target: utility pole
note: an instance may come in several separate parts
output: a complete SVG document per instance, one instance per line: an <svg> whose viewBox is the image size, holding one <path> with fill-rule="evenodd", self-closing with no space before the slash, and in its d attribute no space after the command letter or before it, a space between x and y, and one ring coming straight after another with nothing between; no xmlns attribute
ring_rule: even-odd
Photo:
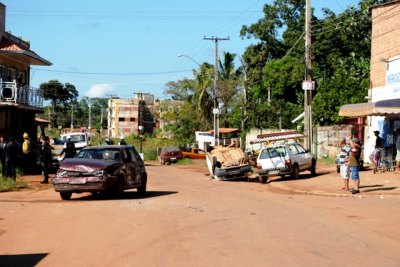
<svg viewBox="0 0 400 267"><path fill-rule="evenodd" d="M88 121L88 129L91 130L91 113L92 103L92 99L90 98L88 98L88 106L89 110L87 111L89 111L88 116L89 114Z"/></svg>
<svg viewBox="0 0 400 267"><path fill-rule="evenodd" d="M312 97L312 92L314 85L312 81L311 53L311 28L310 30L311 22L311 0L306 0L306 9L305 32L305 82L303 83L304 95L304 120L305 142L305 147L311 152L312 140L312 111L311 107Z"/></svg>
<svg viewBox="0 0 400 267"><path fill-rule="evenodd" d="M214 75L214 91L213 89L214 97L214 109L213 107L214 121L213 123L214 127L214 145L217 146L219 145L219 112L217 96L218 90L218 75L219 77L218 70L218 42L224 40L230 40L229 37L225 38L221 38L215 37L211 36L213 37L205 37L202 39L206 40L210 40L214 42L215 44L215 54Z"/></svg>
<svg viewBox="0 0 400 267"><path fill-rule="evenodd" d="M74 109L74 105L71 105L71 131L74 127L73 122L74 117L73 116Z"/></svg>

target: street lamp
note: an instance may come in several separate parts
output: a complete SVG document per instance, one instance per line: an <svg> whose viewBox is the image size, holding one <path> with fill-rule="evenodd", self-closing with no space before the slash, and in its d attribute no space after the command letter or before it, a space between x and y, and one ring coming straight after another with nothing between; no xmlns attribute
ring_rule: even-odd
<svg viewBox="0 0 400 267"><path fill-rule="evenodd" d="M176 55L179 57L185 57L189 59L195 63L199 66L201 66L201 64L199 63L191 57L186 55L180 54Z"/></svg>

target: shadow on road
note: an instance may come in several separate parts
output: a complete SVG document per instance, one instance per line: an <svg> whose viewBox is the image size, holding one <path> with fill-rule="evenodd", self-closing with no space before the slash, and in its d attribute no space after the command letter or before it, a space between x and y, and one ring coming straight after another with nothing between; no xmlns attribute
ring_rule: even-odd
<svg viewBox="0 0 400 267"><path fill-rule="evenodd" d="M22 266L27 267L36 266L42 259L48 255L47 253L39 253L37 254L28 254L8 255L0 255L0 266Z"/></svg>
<svg viewBox="0 0 400 267"><path fill-rule="evenodd" d="M139 192L131 191L127 191L118 196L110 194L104 193L99 193L90 195L80 196L78 195L80 194L73 194L72 197L71 201L93 200L123 200L140 199L144 199L158 197L174 194L179 193L176 191L150 191L146 192L144 195L137 193Z"/></svg>

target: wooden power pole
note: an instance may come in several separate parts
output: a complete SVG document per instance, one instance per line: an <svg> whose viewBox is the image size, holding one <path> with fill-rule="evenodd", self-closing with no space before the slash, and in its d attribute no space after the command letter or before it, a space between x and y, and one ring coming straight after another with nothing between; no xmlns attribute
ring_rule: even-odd
<svg viewBox="0 0 400 267"><path fill-rule="evenodd" d="M304 129L306 138L305 139L305 145L308 150L311 151L312 141L312 110L311 106L312 98L312 91L314 88L314 84L312 81L311 53L311 28L310 30L311 22L311 0L306 0L306 9L305 32L305 82L303 83L304 97Z"/></svg>
<svg viewBox="0 0 400 267"><path fill-rule="evenodd" d="M207 40L212 40L215 44L215 54L214 75L214 92L213 90L214 96L214 107L213 111L214 119L213 125L214 131L214 145L217 146L219 145L219 119L218 96L218 75L219 77L218 70L218 41L225 40L230 40L229 37L225 38L211 37L205 37L202 39Z"/></svg>

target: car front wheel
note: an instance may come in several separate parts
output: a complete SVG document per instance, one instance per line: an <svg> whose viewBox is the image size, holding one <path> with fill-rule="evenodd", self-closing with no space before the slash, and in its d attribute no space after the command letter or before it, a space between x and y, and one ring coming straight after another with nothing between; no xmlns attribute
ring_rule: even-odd
<svg viewBox="0 0 400 267"><path fill-rule="evenodd" d="M312 162L311 173L311 175L314 176L316 175L316 162L314 159Z"/></svg>
<svg viewBox="0 0 400 267"><path fill-rule="evenodd" d="M72 195L72 193L70 192L60 192L61 199L64 200L70 200Z"/></svg>

